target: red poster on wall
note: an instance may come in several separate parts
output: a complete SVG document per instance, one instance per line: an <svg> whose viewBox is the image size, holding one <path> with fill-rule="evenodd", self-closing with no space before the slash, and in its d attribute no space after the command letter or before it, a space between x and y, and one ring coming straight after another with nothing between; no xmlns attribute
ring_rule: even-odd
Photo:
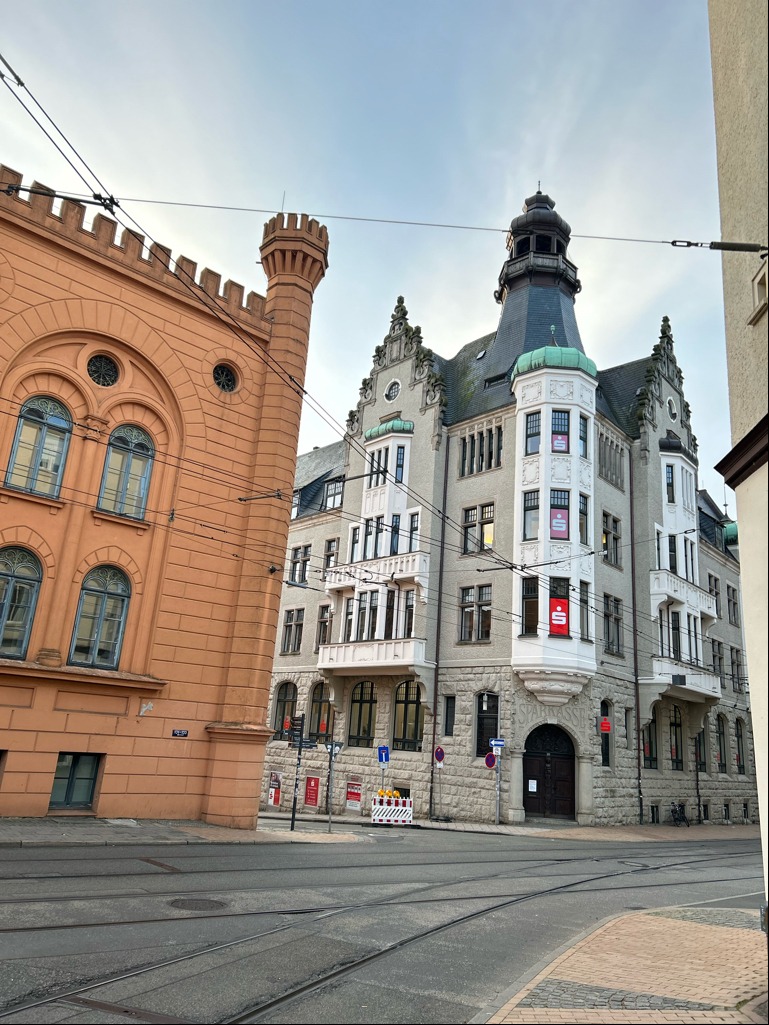
<svg viewBox="0 0 769 1025"><path fill-rule="evenodd" d="M305 787L304 804L307 806L318 807L320 777L308 776L305 781Z"/></svg>
<svg viewBox="0 0 769 1025"><path fill-rule="evenodd" d="M568 540L569 534L569 528L567 510L560 508L550 509L550 535L551 539L559 539Z"/></svg>
<svg viewBox="0 0 769 1025"><path fill-rule="evenodd" d="M568 452L569 448L568 441L568 435L564 434L552 434L552 452Z"/></svg>
<svg viewBox="0 0 769 1025"><path fill-rule="evenodd" d="M554 598L550 597L550 634L569 635L569 603L567 598Z"/></svg>

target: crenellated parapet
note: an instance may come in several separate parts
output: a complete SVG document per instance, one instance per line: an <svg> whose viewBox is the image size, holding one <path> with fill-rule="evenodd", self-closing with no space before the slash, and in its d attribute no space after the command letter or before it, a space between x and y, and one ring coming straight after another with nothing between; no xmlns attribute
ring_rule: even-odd
<svg viewBox="0 0 769 1025"><path fill-rule="evenodd" d="M74 200L63 199L58 213L54 211L55 191L34 181L28 199L15 189L22 183L22 175L0 164L0 213L55 234L60 240L72 243L96 256L118 264L126 270L175 290L188 300L200 290L216 300L218 307L239 321L254 327L264 328L264 296L252 291L245 295L244 286L228 279L222 286L221 275L207 268L198 271L196 262L184 256L173 259L171 249L157 243L147 244L144 236L127 228L118 235L119 224L115 220L100 213L95 216L90 229L85 226L86 205Z"/></svg>
<svg viewBox="0 0 769 1025"><path fill-rule="evenodd" d="M263 239L260 249L263 268L270 282L277 277L289 277L306 282L313 292L322 279L328 266L328 235L327 228L305 214L299 215L292 213L287 214L279 213L265 224Z"/></svg>

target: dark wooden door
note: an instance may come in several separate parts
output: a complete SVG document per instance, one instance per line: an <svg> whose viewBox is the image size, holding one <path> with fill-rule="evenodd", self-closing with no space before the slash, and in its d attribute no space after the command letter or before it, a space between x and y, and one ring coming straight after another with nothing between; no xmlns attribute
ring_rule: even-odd
<svg viewBox="0 0 769 1025"><path fill-rule="evenodd" d="M538 817L554 817L575 819L575 764L573 744L567 734L557 727L547 725L534 730L527 740L523 761L523 802L526 815Z"/></svg>

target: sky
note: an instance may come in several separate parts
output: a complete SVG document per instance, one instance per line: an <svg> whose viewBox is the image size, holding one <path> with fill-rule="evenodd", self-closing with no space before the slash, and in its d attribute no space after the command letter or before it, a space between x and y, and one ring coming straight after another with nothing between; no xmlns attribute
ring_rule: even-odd
<svg viewBox="0 0 769 1025"><path fill-rule="evenodd" d="M306 388L325 416L305 405L299 451L337 440L400 294L429 347L446 358L497 326L501 309L492 298L506 253L504 232L540 183L573 229L569 253L583 285L575 307L584 349L601 369L647 356L658 339L662 315L669 315L700 454L700 483L721 503L725 486L712 466L730 450L720 254L708 250L610 239L688 240L706 243L720 238L714 126L706 0L389 0L386 4L355 0L219 0L141 0L109 5L91 0L29 0L0 30L0 52L27 88L0 86L0 162L64 194L83 194L84 185L16 99L33 97L147 236L259 293L267 288L258 253L264 222L276 210L307 212L329 227L329 268L315 295ZM378 223L371 220L463 225L455 228ZM170 203L248 208L251 212L201 209Z"/></svg>

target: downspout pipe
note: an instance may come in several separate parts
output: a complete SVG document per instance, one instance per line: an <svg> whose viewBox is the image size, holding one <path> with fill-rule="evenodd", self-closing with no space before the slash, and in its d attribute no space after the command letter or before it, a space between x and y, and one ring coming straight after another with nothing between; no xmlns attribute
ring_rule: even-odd
<svg viewBox="0 0 769 1025"><path fill-rule="evenodd" d="M448 481L450 437L447 432L445 436L445 451L443 492L441 510L441 524L439 554L438 594L436 612L436 631L435 664L433 678L433 710L430 767L429 802L428 818L433 821L434 814L435 774L436 770L434 753L437 745L437 727L439 711L438 703L439 695L439 675L442 623L442 609L445 548L447 491Z"/></svg>
<svg viewBox="0 0 769 1025"><path fill-rule="evenodd" d="M630 520L631 542L630 548L631 556L632 621L633 641L633 670L635 697L636 743L637 782L639 817L639 824L644 825L644 807L642 787L642 738L640 708L640 692L638 646L637 595L635 524L634 467L631 450L629 462Z"/></svg>

